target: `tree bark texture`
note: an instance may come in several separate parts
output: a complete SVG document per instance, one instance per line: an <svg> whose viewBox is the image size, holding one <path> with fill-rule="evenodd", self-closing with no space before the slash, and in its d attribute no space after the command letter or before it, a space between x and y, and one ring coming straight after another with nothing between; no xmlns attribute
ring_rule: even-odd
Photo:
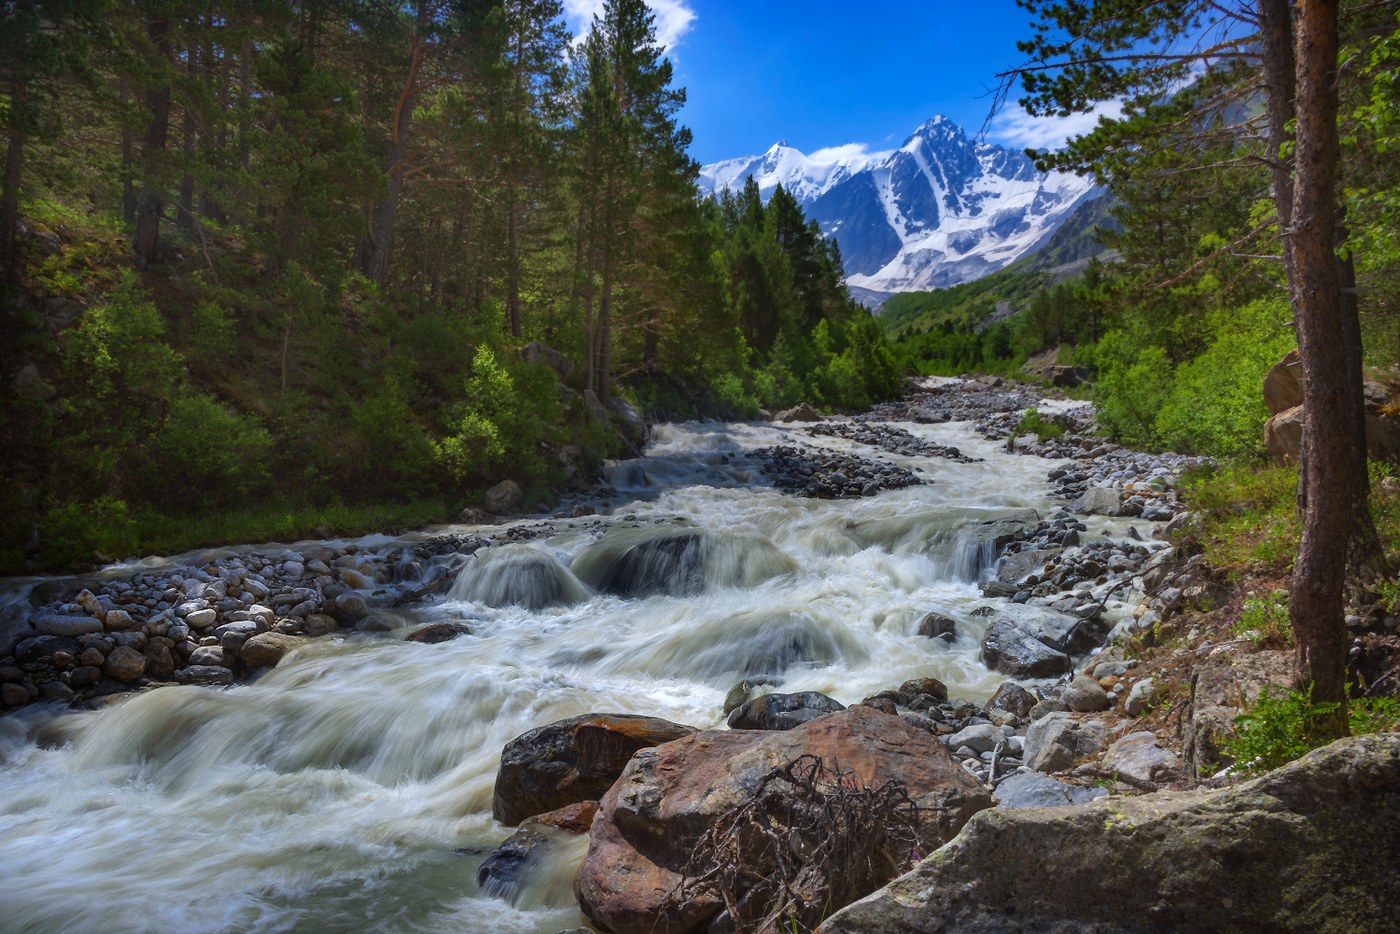
<svg viewBox="0 0 1400 934"><path fill-rule="evenodd" d="M159 227L164 204L160 175L168 131L172 89L168 80L158 78L146 89L145 96L148 121L142 147L142 179L137 201L136 229L133 238L133 248L138 264L144 266L156 261L159 255ZM172 48L168 23L162 19L154 19L148 23L148 33L164 64L171 60Z"/></svg>
<svg viewBox="0 0 1400 934"><path fill-rule="evenodd" d="M1293 265L1292 298L1304 375L1303 482L1305 502L1302 539L1292 578L1290 616L1296 644L1294 680L1300 689L1311 687L1314 702L1337 703L1337 710L1314 724L1320 735L1346 735L1345 670L1346 643L1343 609L1347 547L1350 534L1357 457L1364 461L1364 449L1355 449L1347 379L1347 351L1335 249L1336 176L1338 156L1336 67L1338 51L1338 0L1301 0L1297 6L1296 51L1297 73L1297 153L1291 228L1287 242Z"/></svg>

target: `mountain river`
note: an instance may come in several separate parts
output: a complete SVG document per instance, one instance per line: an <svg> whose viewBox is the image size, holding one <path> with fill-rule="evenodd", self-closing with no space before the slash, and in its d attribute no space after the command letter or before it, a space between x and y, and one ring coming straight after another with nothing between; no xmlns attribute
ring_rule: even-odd
<svg viewBox="0 0 1400 934"><path fill-rule="evenodd" d="M894 455L836 437L811 437L794 425L699 423L657 426L644 456L608 468L614 492L586 518L519 520L546 531L525 542L484 549L466 561L451 587L417 606L391 610L396 584L367 594L397 628L388 634L344 633L312 640L254 683L227 688L172 686L131 694L95 712L35 704L0 719L0 932L554 932L583 924L570 887L585 838L509 900L483 893L475 881L478 865L511 831L491 818L491 795L502 745L528 729L594 711L653 715L703 728L721 727L725 693L741 678L763 679L780 691L822 691L848 705L912 677L935 676L948 684L952 695L982 702L1004 679L977 660L984 622L971 611L990 602L975 585L990 556L958 535L965 523L1021 509L1052 510L1046 474L1058 461L1015 456L958 421L941 425L897 424L922 439L958 447L981 463ZM876 458L917 472L926 484L855 499L809 499L778 492L743 450L798 443ZM588 585L631 542L681 533L699 548L704 568L648 596L600 594ZM438 644L404 642L405 633L434 622L465 622L472 634ZM932 610L956 619L961 631L952 644L917 635L919 621ZM1131 520L1092 520L1089 537L1123 535ZM358 543L369 550L402 547L405 540L379 536ZM201 554L168 560L198 566Z"/></svg>

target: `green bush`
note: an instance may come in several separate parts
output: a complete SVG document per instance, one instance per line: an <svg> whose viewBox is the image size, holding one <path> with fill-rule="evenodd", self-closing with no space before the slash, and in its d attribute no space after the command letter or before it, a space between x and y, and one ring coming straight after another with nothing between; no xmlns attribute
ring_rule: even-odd
<svg viewBox="0 0 1400 934"><path fill-rule="evenodd" d="M1066 429L1052 419L1044 417L1037 409L1033 408L1026 411L1013 430L1015 436L1026 434L1034 434L1042 441L1063 437Z"/></svg>
<svg viewBox="0 0 1400 934"><path fill-rule="evenodd" d="M105 496L86 502L64 502L51 509L45 517L41 527L42 561L46 567L67 567L91 562L96 552L108 557L122 557L131 555L140 547L137 528L125 501Z"/></svg>
<svg viewBox="0 0 1400 934"><path fill-rule="evenodd" d="M1289 614L1287 592L1279 590L1265 597L1252 596L1247 598L1238 614L1231 623L1232 630L1237 637L1247 638L1257 647L1285 647L1293 643Z"/></svg>
<svg viewBox="0 0 1400 934"><path fill-rule="evenodd" d="M270 481L268 466L273 447L272 437L254 417L241 415L207 395L191 393L179 397L172 403L169 416L154 440L156 474L150 482L165 492L152 500L178 503L185 506L230 505L267 488Z"/></svg>

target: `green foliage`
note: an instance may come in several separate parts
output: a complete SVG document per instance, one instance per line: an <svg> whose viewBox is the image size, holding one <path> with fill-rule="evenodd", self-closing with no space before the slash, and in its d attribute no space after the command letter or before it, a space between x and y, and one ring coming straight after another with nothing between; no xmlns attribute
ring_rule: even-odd
<svg viewBox="0 0 1400 934"><path fill-rule="evenodd" d="M1183 476L1180 490L1185 503L1196 519L1192 533L1200 542L1211 565L1237 572L1260 564L1286 571L1296 553L1302 530L1297 511L1298 470L1294 467L1258 466L1237 462L1191 472Z"/></svg>
<svg viewBox="0 0 1400 934"><path fill-rule="evenodd" d="M154 475L150 479L151 488L160 488L162 501L171 506L192 508L238 504L246 497L266 490L270 483L268 465L273 446L273 438L254 418L238 413L204 394L185 394L173 400L167 418L154 439Z"/></svg>
<svg viewBox="0 0 1400 934"><path fill-rule="evenodd" d="M1226 742L1224 751L1235 763L1236 773L1247 776L1261 774L1291 762L1328 741L1328 737L1317 732L1314 725L1341 706L1335 703L1313 703L1310 689L1304 692L1293 690L1275 697L1266 686L1254 704L1246 706L1241 714L1235 718L1235 734ZM1354 735L1395 729L1400 718L1400 701L1390 697L1350 699L1346 705L1350 732Z"/></svg>
<svg viewBox="0 0 1400 934"><path fill-rule="evenodd" d="M1312 703L1310 690L1306 692L1291 691L1275 697L1266 686L1254 704L1247 706L1235 720L1235 734L1225 744L1224 752L1235 762L1237 772L1245 776L1261 774L1299 758L1326 741L1311 731L1315 718L1335 711L1339 705L1332 703Z"/></svg>
<svg viewBox="0 0 1400 934"><path fill-rule="evenodd" d="M1034 434L1042 441L1059 438L1064 435L1065 428L1053 420L1045 417L1036 409L1032 408L1026 411L1013 430L1013 435Z"/></svg>
<svg viewBox="0 0 1400 934"><path fill-rule="evenodd" d="M51 566L63 567L90 562L96 553L115 558L130 555L136 551L139 539L135 524L127 504L121 500L104 496L91 501L65 503L49 511L43 522L42 535L45 562Z"/></svg>
<svg viewBox="0 0 1400 934"><path fill-rule="evenodd" d="M1275 591L1265 597L1249 596L1231 622L1231 629L1237 637L1249 639L1256 647L1284 648L1293 642L1286 591Z"/></svg>

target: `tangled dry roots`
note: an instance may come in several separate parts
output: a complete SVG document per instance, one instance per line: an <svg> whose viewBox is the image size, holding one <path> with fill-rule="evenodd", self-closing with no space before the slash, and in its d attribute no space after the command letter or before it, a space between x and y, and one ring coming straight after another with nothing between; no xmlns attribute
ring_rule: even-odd
<svg viewBox="0 0 1400 934"><path fill-rule="evenodd" d="M829 768L819 756L804 755L765 774L752 798L722 815L701 838L682 874L684 879L671 898L678 905L694 899L717 898L725 906L716 928L738 932L810 932L828 915L885 884L919 860L918 808L902 783L891 781L872 789L834 763Z"/></svg>

